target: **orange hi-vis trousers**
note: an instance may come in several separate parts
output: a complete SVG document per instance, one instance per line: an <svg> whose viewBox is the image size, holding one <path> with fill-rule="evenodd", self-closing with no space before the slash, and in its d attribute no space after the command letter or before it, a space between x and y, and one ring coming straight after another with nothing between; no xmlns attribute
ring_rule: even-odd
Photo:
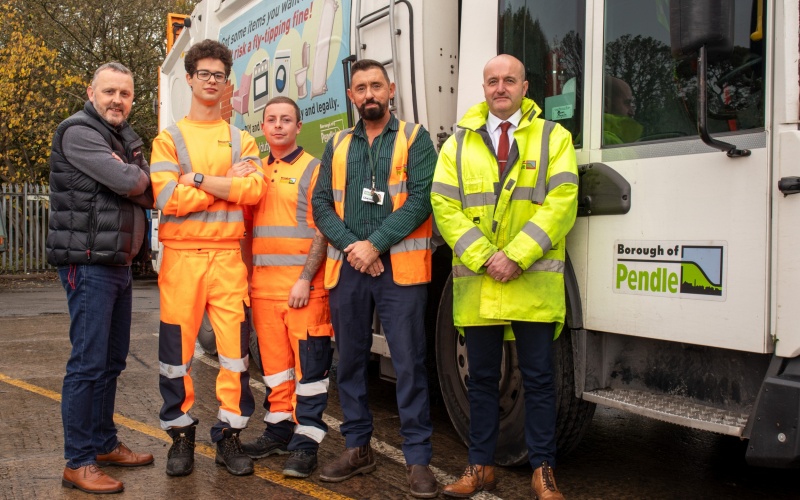
<svg viewBox="0 0 800 500"><path fill-rule="evenodd" d="M267 424L267 432L277 440L288 442L288 450L304 449L316 451L327 431L327 426L323 420L323 413L327 405L329 376L333 353L331 339L333 335L327 294L319 297L311 297L307 306L300 308L290 308L286 300L252 298L254 324L257 334L267 392L264 405L267 412L264 420Z"/></svg>
<svg viewBox="0 0 800 500"><path fill-rule="evenodd" d="M191 370L196 341L204 312L208 313L210 322L215 332L220 368L216 383L216 395L220 405L217 422L211 429L212 443L222 439L222 430L226 428L240 429L245 428L254 410L254 401L249 385L248 363L249 328L245 316L245 307L249 304L246 268L239 249L218 249L178 250L165 247L159 277L160 299L160 329L159 334L160 390L164 402L160 412L161 427L165 430L197 424L197 420L188 415L195 399Z"/></svg>

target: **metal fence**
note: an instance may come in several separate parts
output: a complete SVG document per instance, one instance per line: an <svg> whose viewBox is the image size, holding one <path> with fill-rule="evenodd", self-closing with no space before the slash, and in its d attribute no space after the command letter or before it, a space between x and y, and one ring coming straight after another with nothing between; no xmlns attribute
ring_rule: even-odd
<svg viewBox="0 0 800 500"><path fill-rule="evenodd" d="M7 238L7 244L5 252L0 253L0 273L41 271L51 269L46 260L45 240L47 235L49 211L49 186L32 184L1 184L0 189L0 224L4 225Z"/></svg>

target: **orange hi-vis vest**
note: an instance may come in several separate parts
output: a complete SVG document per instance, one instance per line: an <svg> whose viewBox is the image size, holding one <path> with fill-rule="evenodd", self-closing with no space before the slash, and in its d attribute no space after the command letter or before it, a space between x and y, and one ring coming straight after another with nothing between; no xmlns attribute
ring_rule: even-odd
<svg viewBox="0 0 800 500"><path fill-rule="evenodd" d="M318 173L320 161L304 151L288 163L277 158L269 166L270 170L276 170L271 182L267 181L267 192L255 209L253 228L253 272L251 296L256 298L287 299L292 287L297 281L306 262L311 244L316 232L312 216L310 201ZM320 268L312 279L310 297L324 296L328 293L324 288L324 272Z"/></svg>
<svg viewBox="0 0 800 500"><path fill-rule="evenodd" d="M431 255L432 217L429 218L402 240L391 247L390 254L394 282L399 285L413 285L429 283L431 279ZM393 211L399 210L408 198L407 182L408 152L420 129L420 125L399 120L399 125L395 140L391 168L388 180L388 190L392 201ZM353 128L338 132L333 138L334 146L332 165L332 186L335 212L343 221L347 178L347 159ZM325 288L330 289L337 285L344 258L344 252L328 244L325 278Z"/></svg>

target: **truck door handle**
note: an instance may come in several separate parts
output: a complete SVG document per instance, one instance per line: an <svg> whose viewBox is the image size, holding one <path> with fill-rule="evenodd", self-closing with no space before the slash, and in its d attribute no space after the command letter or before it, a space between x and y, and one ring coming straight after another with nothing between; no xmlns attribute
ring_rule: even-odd
<svg viewBox="0 0 800 500"><path fill-rule="evenodd" d="M793 176L791 177L784 177L780 179L778 185L778 189L786 196L793 194L800 193L800 177Z"/></svg>

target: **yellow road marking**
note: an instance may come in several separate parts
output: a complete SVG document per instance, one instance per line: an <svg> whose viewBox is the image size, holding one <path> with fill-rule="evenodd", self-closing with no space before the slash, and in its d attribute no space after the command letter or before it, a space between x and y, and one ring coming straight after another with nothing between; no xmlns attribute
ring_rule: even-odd
<svg viewBox="0 0 800 500"><path fill-rule="evenodd" d="M280 473L261 465L256 464L254 475L273 483L320 500L352 500L351 498L318 486L312 482L286 478ZM123 416L115 412L114 417L115 423L168 443L172 442L170 438L166 436L163 430ZM0 381L59 402L61 401L61 394L29 383L24 381L12 378L0 373ZM210 446L198 442L195 449L198 454L214 460L217 450Z"/></svg>

